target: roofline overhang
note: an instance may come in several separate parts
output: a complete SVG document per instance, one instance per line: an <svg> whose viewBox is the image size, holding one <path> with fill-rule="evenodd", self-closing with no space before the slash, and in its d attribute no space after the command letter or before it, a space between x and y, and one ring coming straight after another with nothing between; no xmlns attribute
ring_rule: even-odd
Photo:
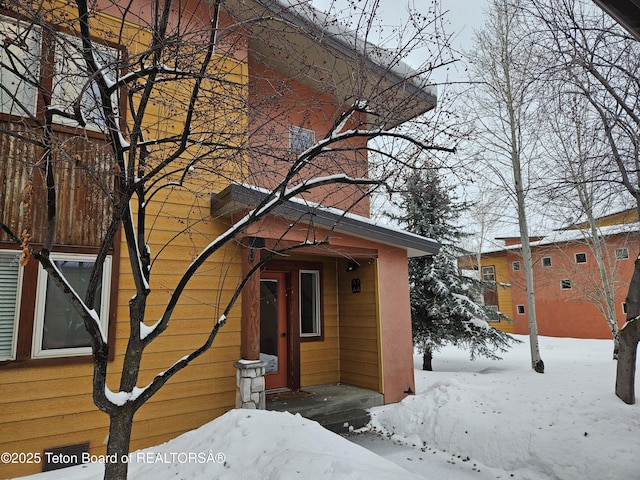
<svg viewBox="0 0 640 480"><path fill-rule="evenodd" d="M436 107L438 90L420 74L405 63L395 58L389 58L389 52L362 39L354 32L338 24L308 5L287 3L287 0L225 0L224 4L227 11L239 20L246 22L243 27L250 32L249 52L257 53L261 62L319 91L331 90L332 97L341 102L368 102L372 118L378 117L378 123L385 128L394 128ZM264 21L256 22L250 20L263 17ZM283 19L279 23L269 17ZM274 37L275 28L280 34Z"/></svg>
<svg viewBox="0 0 640 480"><path fill-rule="evenodd" d="M607 13L618 23L625 29L634 36L636 40L640 41L640 0L593 0L599 7Z"/></svg>
<svg viewBox="0 0 640 480"><path fill-rule="evenodd" d="M276 207L273 211L273 215L281 216L294 221L303 223L307 219L315 225L353 236L362 239L406 250L408 258L434 255L438 253L441 245L434 240L401 230L378 225L369 219L335 209L331 209L311 202L307 202L295 199L286 201ZM268 194L263 191L238 184L231 184L219 193L211 195L211 213L215 216L228 216L254 209L264 201Z"/></svg>

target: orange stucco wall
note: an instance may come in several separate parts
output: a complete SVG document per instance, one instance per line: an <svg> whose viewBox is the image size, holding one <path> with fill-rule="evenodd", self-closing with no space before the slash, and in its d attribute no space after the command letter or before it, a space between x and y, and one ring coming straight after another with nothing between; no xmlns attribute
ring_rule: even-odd
<svg viewBox="0 0 640 480"><path fill-rule="evenodd" d="M600 277L593 254L585 244L576 242L553 246L533 247L535 301L538 330L539 334L548 336L611 339L611 332L602 315L591 299L597 289ZM638 240L625 237L617 237L607 241L608 264L615 280L615 310L619 327L625 322L623 307L633 269L633 261L638 250ZM515 334L528 334L524 273L522 269L516 272L510 269ZM628 247L630 258L615 260L615 248ZM575 253L586 253L587 263L575 264ZM508 263L520 259L516 252L508 252L506 256ZM571 279L571 289L561 289L561 281ZM542 265L542 257L551 257L551 267L546 267ZM525 306L525 314L516 314L517 305Z"/></svg>
<svg viewBox="0 0 640 480"><path fill-rule="evenodd" d="M408 265L405 251L398 249L384 247L379 250L378 267L378 291L380 314L380 334L384 399L386 403L398 402L406 396L404 392L410 387L415 393L411 316L408 277Z"/></svg>
<svg viewBox="0 0 640 480"><path fill-rule="evenodd" d="M289 151L289 126L295 126L314 131L316 141L320 141L330 130L342 106L332 98L278 72L249 57L249 142L251 146L247 183L266 188L273 188L283 180L291 167L295 155ZM292 179L291 185L295 185L298 181L339 172L355 177L368 177L368 167L365 138L357 138L341 145L348 151L337 151L319 155L301 171L300 175ZM360 215L369 216L369 197L363 194L368 188L341 184L319 187L305 194L304 198L324 205L351 211ZM355 151L354 146L363 149ZM289 157L292 161L282 161Z"/></svg>

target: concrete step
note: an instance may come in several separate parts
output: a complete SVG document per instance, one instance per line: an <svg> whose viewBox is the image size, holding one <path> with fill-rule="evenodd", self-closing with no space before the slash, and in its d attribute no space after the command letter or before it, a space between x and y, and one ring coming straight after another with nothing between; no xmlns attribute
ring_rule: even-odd
<svg viewBox="0 0 640 480"><path fill-rule="evenodd" d="M266 408L269 410L288 411L293 414L298 413L305 418L316 419L322 417L357 410L363 410L383 404L383 395L373 391L344 384L328 384L307 387L303 388L304 391L281 400L267 402Z"/></svg>
<svg viewBox="0 0 640 480"><path fill-rule="evenodd" d="M350 427L357 429L364 427L370 422L370 414L365 409L354 409L351 410L317 416L318 417L312 418L325 428L335 433L346 433L350 431Z"/></svg>

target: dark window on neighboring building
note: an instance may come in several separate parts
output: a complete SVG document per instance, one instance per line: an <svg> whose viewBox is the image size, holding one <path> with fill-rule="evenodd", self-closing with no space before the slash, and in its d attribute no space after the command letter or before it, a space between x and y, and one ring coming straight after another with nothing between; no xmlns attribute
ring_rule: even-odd
<svg viewBox="0 0 640 480"><path fill-rule="evenodd" d="M525 313L525 306L523 305L517 305L517 314L520 315L524 315Z"/></svg>
<svg viewBox="0 0 640 480"><path fill-rule="evenodd" d="M552 262L551 257L543 257L542 260L542 266L545 267L550 267L552 266Z"/></svg>
<svg viewBox="0 0 640 480"><path fill-rule="evenodd" d="M616 248L615 251L615 256L616 260L621 260L628 259L629 255L628 248L624 247L625 248Z"/></svg>
<svg viewBox="0 0 640 480"><path fill-rule="evenodd" d="M572 288L572 284L570 279L565 279L561 280L561 289L565 290L570 289Z"/></svg>
<svg viewBox="0 0 640 480"><path fill-rule="evenodd" d="M513 262L512 263L512 267L513 271L519 271L521 267L519 261L515 261Z"/></svg>
<svg viewBox="0 0 640 480"><path fill-rule="evenodd" d="M586 253L576 253L575 256L575 262L578 264L583 263L587 263L587 257Z"/></svg>
<svg viewBox="0 0 640 480"><path fill-rule="evenodd" d="M627 306L626 302L622 302L622 310L623 314L627 315Z"/></svg>

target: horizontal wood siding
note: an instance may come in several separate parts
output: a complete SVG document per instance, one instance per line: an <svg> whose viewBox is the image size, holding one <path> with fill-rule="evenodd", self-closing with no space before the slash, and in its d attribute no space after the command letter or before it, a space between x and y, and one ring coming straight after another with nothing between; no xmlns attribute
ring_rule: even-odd
<svg viewBox="0 0 640 480"><path fill-rule="evenodd" d="M340 320L340 381L346 383L374 390L381 391L379 352L378 316L376 290L376 278L375 263L367 261L361 261L358 270L346 273L347 265L346 259L338 262L338 289ZM352 279L360 279L361 293L352 293Z"/></svg>
<svg viewBox="0 0 640 480"><path fill-rule="evenodd" d="M321 262L323 266L322 300L323 304L323 329L324 337L323 341L303 341L300 345L300 363L301 387L327 383L332 383L340 381L340 371L337 293L336 278L336 260L332 258L312 257L305 257L304 260L308 261Z"/></svg>

